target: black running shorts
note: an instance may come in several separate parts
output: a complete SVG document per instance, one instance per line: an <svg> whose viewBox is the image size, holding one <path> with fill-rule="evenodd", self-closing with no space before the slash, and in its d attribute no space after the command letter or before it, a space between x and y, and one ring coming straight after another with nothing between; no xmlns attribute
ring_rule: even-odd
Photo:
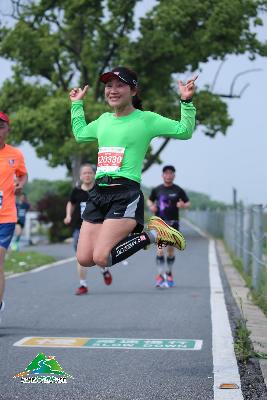
<svg viewBox="0 0 267 400"><path fill-rule="evenodd" d="M112 182L121 182L120 184L113 186L100 186L97 181L95 185L88 193L89 197L85 209L82 215L82 219L88 222L95 223L101 223L106 219L112 219L131 218L137 220L137 225L133 232L142 232L144 225L144 197L142 192L138 183L124 178L114 180Z"/></svg>

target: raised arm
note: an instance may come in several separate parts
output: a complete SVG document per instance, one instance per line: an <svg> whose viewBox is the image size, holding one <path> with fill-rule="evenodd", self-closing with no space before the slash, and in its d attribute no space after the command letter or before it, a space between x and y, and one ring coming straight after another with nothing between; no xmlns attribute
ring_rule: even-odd
<svg viewBox="0 0 267 400"><path fill-rule="evenodd" d="M164 136L173 138L178 139L186 140L191 138L195 127L195 122L196 110L192 102L192 98L195 91L195 87L194 83L197 78L198 77L194 77L186 82L184 85L181 81L178 82L181 99L181 117L180 121L173 120L162 116L158 114L152 113L154 117L151 122L151 126L152 132L153 137L160 136Z"/></svg>
<svg viewBox="0 0 267 400"><path fill-rule="evenodd" d="M69 96L72 103L71 108L71 118L72 130L74 135L77 142L88 142L93 141L97 139L97 130L98 120L92 122L87 125L85 118L83 106L83 99L86 94L88 90L88 85L83 88L84 89L79 88L75 88L70 91Z"/></svg>

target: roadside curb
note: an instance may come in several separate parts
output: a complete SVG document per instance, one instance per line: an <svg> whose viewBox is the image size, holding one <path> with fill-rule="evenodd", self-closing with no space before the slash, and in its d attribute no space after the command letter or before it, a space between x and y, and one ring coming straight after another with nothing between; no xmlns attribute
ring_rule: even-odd
<svg viewBox="0 0 267 400"><path fill-rule="evenodd" d="M255 352L263 352L267 353L267 318L259 307L252 302L250 292L244 280L233 265L229 255L226 251L224 244L221 240L216 240L218 253L219 253L220 260L223 267L233 296L239 309L243 312L244 316L247 321L247 327L251 332L250 336ZM267 360L259 358L259 362L266 387L267 387ZM241 308L241 303L242 305L242 311Z"/></svg>
<svg viewBox="0 0 267 400"><path fill-rule="evenodd" d="M63 264L71 262L77 259L75 258L77 257L71 257L69 258L63 259L55 262L34 268L28 271L16 273L12 273L5 276L5 279L9 279L19 277L28 274L33 273L37 273L44 270L48 269L52 267L59 266Z"/></svg>

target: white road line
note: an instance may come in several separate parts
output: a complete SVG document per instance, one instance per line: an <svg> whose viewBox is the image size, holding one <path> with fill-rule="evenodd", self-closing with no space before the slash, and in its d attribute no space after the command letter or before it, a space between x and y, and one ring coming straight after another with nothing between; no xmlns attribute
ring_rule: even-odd
<svg viewBox="0 0 267 400"><path fill-rule="evenodd" d="M205 238L209 238L208 234L206 233L197 226L187 219L183 218L182 220L185 225L186 225L194 230L198 233L199 233L199 235Z"/></svg>
<svg viewBox="0 0 267 400"><path fill-rule="evenodd" d="M210 297L211 307L212 333L213 370L214 374L214 400L243 400L239 373L233 345L233 339L226 307L223 288L219 272L218 261L217 259L214 240L209 240L209 268L211 293ZM219 386L224 383L234 383L238 385L239 389L220 389Z"/></svg>
<svg viewBox="0 0 267 400"><path fill-rule="evenodd" d="M68 258L58 261L48 264L47 264L31 270L19 273L17 273L7 276L6 279L10 279L23 276L24 275L32 273L37 273L44 270L67 263L71 262L77 259L75 258L77 257L71 257L69 258Z"/></svg>

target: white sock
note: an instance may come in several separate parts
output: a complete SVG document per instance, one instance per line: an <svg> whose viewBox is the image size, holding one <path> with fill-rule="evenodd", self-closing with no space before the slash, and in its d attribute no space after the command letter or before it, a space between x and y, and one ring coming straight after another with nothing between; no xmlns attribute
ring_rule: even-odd
<svg viewBox="0 0 267 400"><path fill-rule="evenodd" d="M86 280L80 280L80 286L82 286L87 287L87 283Z"/></svg>
<svg viewBox="0 0 267 400"><path fill-rule="evenodd" d="M102 267L102 272L103 274L108 271L109 271L109 268L108 267L104 267L103 269Z"/></svg>

